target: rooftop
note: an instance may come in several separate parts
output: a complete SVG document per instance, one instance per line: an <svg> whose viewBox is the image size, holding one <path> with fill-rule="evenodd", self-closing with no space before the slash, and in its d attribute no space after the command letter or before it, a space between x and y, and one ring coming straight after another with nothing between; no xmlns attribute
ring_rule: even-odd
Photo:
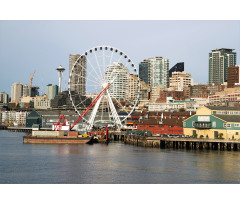
<svg viewBox="0 0 240 204"><path fill-rule="evenodd" d="M225 121L230 122L240 122L240 118L239 115L219 115L215 114L217 115L213 115Z"/></svg>
<svg viewBox="0 0 240 204"><path fill-rule="evenodd" d="M236 49L223 48L219 48L221 49L216 49L211 51L219 51L223 50L232 51Z"/></svg>
<svg viewBox="0 0 240 204"><path fill-rule="evenodd" d="M220 106L207 106L205 107L211 110L240 110L240 107L234 107Z"/></svg>
<svg viewBox="0 0 240 204"><path fill-rule="evenodd" d="M142 119L135 123L138 125L157 125L161 126L168 125L174 126L175 125L182 127L183 125L183 121L180 117L180 119L174 118L165 118L167 119L163 118L162 120L158 118L159 119L152 118L148 118L150 119Z"/></svg>

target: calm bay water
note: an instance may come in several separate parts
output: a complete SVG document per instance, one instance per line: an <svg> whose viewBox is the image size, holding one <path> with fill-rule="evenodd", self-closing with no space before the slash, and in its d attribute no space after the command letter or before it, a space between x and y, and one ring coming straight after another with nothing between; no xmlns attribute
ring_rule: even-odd
<svg viewBox="0 0 240 204"><path fill-rule="evenodd" d="M10 132L1 130L0 133L0 184L10 183L11 184L53 184L57 183L84 184L146 184L169 184L219 183L240 183L240 152L215 151L183 150L162 149L137 147L120 143L86 145L28 144L23 144L22 137L25 133Z"/></svg>

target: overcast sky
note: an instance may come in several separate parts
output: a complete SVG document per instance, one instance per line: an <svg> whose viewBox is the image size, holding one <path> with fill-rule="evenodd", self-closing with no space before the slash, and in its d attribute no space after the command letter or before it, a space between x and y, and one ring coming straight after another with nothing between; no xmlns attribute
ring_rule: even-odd
<svg viewBox="0 0 240 204"><path fill-rule="evenodd" d="M151 21L91 21L77 20L75 21L0 21L0 92L4 91L11 95L11 85L15 82L20 82L26 84L30 84L30 76L36 68L36 72L32 85L40 87L40 93L46 93L46 84L58 84L58 77L56 69L60 64L67 69L63 74L63 88L65 88L65 80L68 81L69 58L69 54L81 54L92 47L100 45L108 45L116 47L123 51L130 57L137 67L142 60L152 57L159 56L169 59L169 69L178 62L185 62L185 72L191 73L195 83L207 83L208 79L208 55L212 49L221 48L233 48L237 53L237 64L239 64L240 46L240 21L165 21L161 20Z"/></svg>

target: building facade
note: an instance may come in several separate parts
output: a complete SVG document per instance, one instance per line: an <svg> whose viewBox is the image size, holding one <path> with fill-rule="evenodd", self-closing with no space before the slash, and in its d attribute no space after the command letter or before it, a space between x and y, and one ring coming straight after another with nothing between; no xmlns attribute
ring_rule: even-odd
<svg viewBox="0 0 240 204"><path fill-rule="evenodd" d="M3 92L1 92L0 95L0 103L4 103L7 104L9 101L9 95L7 93Z"/></svg>
<svg viewBox="0 0 240 204"><path fill-rule="evenodd" d="M152 134L183 134L183 120L191 116L192 112L167 112L165 111L161 112L147 111L149 112L144 111L142 112L133 112L131 116L131 123L133 123L133 126L138 130L147 130L151 131Z"/></svg>
<svg viewBox="0 0 240 204"><path fill-rule="evenodd" d="M40 96L34 97L34 108L37 109L50 109L51 107L51 99L50 101L47 97L47 95L44 95Z"/></svg>
<svg viewBox="0 0 240 204"><path fill-rule="evenodd" d="M157 86L161 84L165 88L167 88L169 85L169 60L162 57L155 57L147 59L146 59L142 61L139 65L139 78L143 80L144 82L152 87L153 87Z"/></svg>
<svg viewBox="0 0 240 204"><path fill-rule="evenodd" d="M154 119L156 118L153 118L149 119L141 119L133 124L137 131L142 130L146 130L150 131L153 135L158 134L183 134L183 132L182 119L170 118L160 118Z"/></svg>
<svg viewBox="0 0 240 204"><path fill-rule="evenodd" d="M149 85L148 85L136 75L134 74L130 74L128 75L127 92L127 96L128 100L136 100L139 91L139 100L147 100L149 99L149 95L150 91L151 90Z"/></svg>
<svg viewBox="0 0 240 204"><path fill-rule="evenodd" d="M149 100L150 98L150 93L151 89L149 85L145 83L146 82L140 79L140 93L139 100Z"/></svg>
<svg viewBox="0 0 240 204"><path fill-rule="evenodd" d="M227 68L230 67L235 66L236 64L236 52L233 52L234 49L230 49L222 48L220 49L212 50L211 54L210 52L209 55L209 84L216 83L220 85L227 81Z"/></svg>
<svg viewBox="0 0 240 204"><path fill-rule="evenodd" d="M3 112L2 113L2 125L13 126L26 126L26 117L29 113L30 112L16 111L5 111Z"/></svg>
<svg viewBox="0 0 240 204"><path fill-rule="evenodd" d="M231 93L227 94L224 94L224 91L222 94L218 94L209 96L209 104L214 105L225 105L230 102L237 103L239 103L240 101L240 92Z"/></svg>
<svg viewBox="0 0 240 204"><path fill-rule="evenodd" d="M239 74L240 74L239 70L239 66L231 66L233 67L228 67L227 70L228 71L227 74L228 72L227 77L227 88L233 88L235 84L240 82L239 79Z"/></svg>
<svg viewBox="0 0 240 204"><path fill-rule="evenodd" d="M172 77L172 73L175 72L183 72L184 70L184 62L180 62L178 63L172 67L169 71L169 77Z"/></svg>
<svg viewBox="0 0 240 204"><path fill-rule="evenodd" d="M22 96L25 97L30 96L31 97L32 96L31 92L32 92L31 88L32 89L31 85L24 84L23 87L23 92Z"/></svg>
<svg viewBox="0 0 240 204"><path fill-rule="evenodd" d="M128 89L128 80L131 79L132 81L133 77L129 78L129 73L128 69L121 63L115 62L111 65L107 66L107 69L104 74L104 81L108 82L112 81L114 76L114 82L111 85L108 90L111 96L112 97L116 99L124 99L127 97ZM136 88L133 84L134 89Z"/></svg>
<svg viewBox="0 0 240 204"><path fill-rule="evenodd" d="M86 60L86 56L82 56L78 54L74 55L70 54L69 59L69 68L70 86L70 90L80 95L85 95L86 93L86 66L87 62ZM70 74L71 72L71 76L70 78Z"/></svg>
<svg viewBox="0 0 240 204"><path fill-rule="evenodd" d="M151 76L150 73L151 75L150 70L150 65L149 60L142 60L144 61L140 62L139 67L139 78L145 82L146 84L150 85L150 80Z"/></svg>
<svg viewBox="0 0 240 204"><path fill-rule="evenodd" d="M208 85L209 84L204 84L198 83L200 84L195 84L192 86L190 86L191 90L191 97L195 97L198 98L196 97L203 98L208 98L209 94L208 89L207 91Z"/></svg>
<svg viewBox="0 0 240 204"><path fill-rule="evenodd" d="M11 102L13 103L17 103L17 104L19 103L19 99L22 97L23 93L23 85L21 83L18 82L14 83L11 87Z"/></svg>
<svg viewBox="0 0 240 204"><path fill-rule="evenodd" d="M126 95L129 100L135 100L137 98L137 94L140 90L140 83L138 87L138 85L139 79L137 75L133 74L128 74L127 91Z"/></svg>
<svg viewBox="0 0 240 204"><path fill-rule="evenodd" d="M158 100L157 98L157 102L167 102L167 98L170 97L174 100L181 101L179 100L184 100L184 92L182 91L174 91L164 90L162 91L161 91Z"/></svg>
<svg viewBox="0 0 240 204"><path fill-rule="evenodd" d="M58 95L58 86L56 85L48 84L46 88L46 93L47 97L49 100L54 99L55 96Z"/></svg>
<svg viewBox="0 0 240 204"><path fill-rule="evenodd" d="M169 87L174 89L175 90L179 91L183 91L184 87L191 86L193 85L193 78L191 78L191 74L187 73L183 71L184 72L180 72L174 71L176 72L172 72L172 76L170 77L169 78Z"/></svg>
<svg viewBox="0 0 240 204"><path fill-rule="evenodd" d="M163 85L160 84L160 85L153 87L152 88L152 95L151 99L153 102L157 102L155 101L160 97L160 93L164 90Z"/></svg>
<svg viewBox="0 0 240 204"><path fill-rule="evenodd" d="M31 96L24 97L24 96L20 98L19 102L20 108L34 108L34 97L29 97Z"/></svg>
<svg viewBox="0 0 240 204"><path fill-rule="evenodd" d="M169 102L165 103L149 103L148 106L148 111L171 111L169 110L175 111L179 111L179 110L184 108L184 102L180 101L180 102L175 101L177 102L167 103Z"/></svg>
<svg viewBox="0 0 240 204"><path fill-rule="evenodd" d="M161 84L163 87L164 88L168 88L169 86L169 60L162 57L153 57L155 58L150 58L148 59L150 63L150 77L151 75L150 83L151 87L153 87L157 86Z"/></svg>
<svg viewBox="0 0 240 204"><path fill-rule="evenodd" d="M224 139L228 140L233 139L240 139L240 107L231 107L211 106L203 106L197 110L195 115L183 121L184 135L193 136L199 138L220 139Z"/></svg>

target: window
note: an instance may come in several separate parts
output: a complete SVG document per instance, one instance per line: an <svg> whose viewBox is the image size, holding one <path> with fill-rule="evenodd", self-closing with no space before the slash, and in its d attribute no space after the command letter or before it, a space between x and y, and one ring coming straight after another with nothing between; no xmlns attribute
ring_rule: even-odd
<svg viewBox="0 0 240 204"><path fill-rule="evenodd" d="M192 122L192 127L196 126L195 125L195 121Z"/></svg>
<svg viewBox="0 0 240 204"><path fill-rule="evenodd" d="M240 127L240 123L236 123L235 122L234 127Z"/></svg>
<svg viewBox="0 0 240 204"><path fill-rule="evenodd" d="M183 125L183 127L186 127L186 122L184 122Z"/></svg>
<svg viewBox="0 0 240 204"><path fill-rule="evenodd" d="M215 128L216 126L216 121L213 121L212 123L212 127Z"/></svg>
<svg viewBox="0 0 240 204"><path fill-rule="evenodd" d="M198 121L205 122L209 122L210 120L210 116L198 116Z"/></svg>
<svg viewBox="0 0 240 204"><path fill-rule="evenodd" d="M239 132L236 132L236 135L239 135Z"/></svg>
<svg viewBox="0 0 240 204"><path fill-rule="evenodd" d="M224 128L228 127L226 128L231 128L231 124L229 123L226 124L225 122L223 125Z"/></svg>
<svg viewBox="0 0 240 204"><path fill-rule="evenodd" d="M227 111L216 111L216 114L227 114Z"/></svg>

